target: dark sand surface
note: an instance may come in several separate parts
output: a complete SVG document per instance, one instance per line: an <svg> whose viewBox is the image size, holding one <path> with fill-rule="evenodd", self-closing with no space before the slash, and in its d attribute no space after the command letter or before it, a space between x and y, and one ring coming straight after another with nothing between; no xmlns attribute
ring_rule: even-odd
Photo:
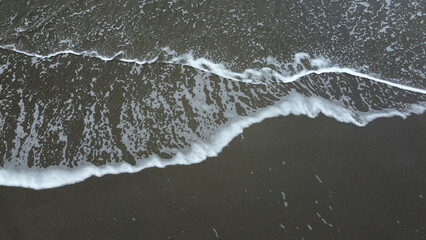
<svg viewBox="0 0 426 240"><path fill-rule="evenodd" d="M317 239L426 239L426 115L407 118L379 119L362 128L323 117L312 119L305 117L286 117L270 119L246 129L242 137L237 137L219 156L191 166L173 166L162 169L148 169L136 174L111 175L100 178L93 177L84 182L59 188L39 191L19 188L0 187L0 239L213 239Z"/></svg>

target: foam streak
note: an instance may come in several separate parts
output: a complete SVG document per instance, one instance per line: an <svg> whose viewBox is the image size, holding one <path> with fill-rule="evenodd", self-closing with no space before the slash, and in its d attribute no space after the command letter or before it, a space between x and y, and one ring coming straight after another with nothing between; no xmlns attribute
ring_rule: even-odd
<svg viewBox="0 0 426 240"><path fill-rule="evenodd" d="M204 58L200 58L194 59L192 55L186 53L185 55L173 58L169 61L164 61L165 63L174 64L179 64L192 67L196 69L214 74L224 78L236 81L241 81L249 83L262 83L255 80L254 81L252 76L257 77L265 75L271 75L283 82L293 82L303 77L313 74L336 73L343 73L381 83L408 91L426 94L426 90L424 89L408 86L390 81L377 78L364 73L359 72L354 69L336 66L328 67L328 63L325 62L318 64L323 59L314 59L310 61L321 68L314 70L304 70L292 76L285 76L270 68L266 67L259 70L255 69L246 69L243 73L234 72L221 64L214 63ZM46 55L42 55L34 53L29 53L18 49L13 45L6 45L4 46L0 46L1 49L9 50L29 56L43 59L47 59L64 54L70 54L80 56L85 56L94 57L106 61L118 60L122 62L140 64L138 65L150 64L158 61L158 56L150 60L145 60L118 58L116 58L125 52L120 51L110 57L101 55L94 51L86 51L78 52L71 50L60 51ZM175 55L175 51L170 51L167 47L162 50L166 52L170 55ZM301 59L296 59L297 63Z"/></svg>
<svg viewBox="0 0 426 240"><path fill-rule="evenodd" d="M123 62L130 63L135 63L140 65L149 64L154 62L157 61L158 57L154 58L150 60L142 61L135 59L130 59L120 58L118 59L117 57L125 53L122 51L120 51L116 53L112 56L110 57L101 55L96 51L83 51L79 52L71 50L65 50L56 52L46 55L42 55L35 53L31 53L17 49L14 45L3 45L5 46L0 46L0 49L9 50L13 51L17 53L23 54L30 57L34 57L42 59L47 59L61 55L68 54L74 55L77 56L83 56L92 57L100 59L104 61L111 61L115 59L116 59Z"/></svg>
<svg viewBox="0 0 426 240"><path fill-rule="evenodd" d="M342 73L371 80L377 82L383 83L387 85L405 90L419 93L426 94L426 90L409 86L404 85L396 83L370 76L366 74L358 72L356 70L348 68L330 67L328 68L323 68L318 70L304 71L289 78L283 78L281 79L287 82L295 81L300 78L309 75L314 74L335 73Z"/></svg>

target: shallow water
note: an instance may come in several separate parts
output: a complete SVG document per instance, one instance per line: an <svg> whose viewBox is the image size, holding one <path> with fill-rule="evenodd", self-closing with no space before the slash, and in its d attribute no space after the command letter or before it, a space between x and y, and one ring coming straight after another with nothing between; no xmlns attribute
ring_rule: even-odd
<svg viewBox="0 0 426 240"><path fill-rule="evenodd" d="M334 1L315 4L303 1L257 1L238 3L232 1L198 2L131 1L70 3L66 1L44 4L20 1L1 1L0 20L0 111L0 185L40 188L56 187L81 181L93 175L99 176L110 173L136 172L147 167L197 163L217 154L236 136L252 124L274 116L294 114L315 117L320 113L342 122L364 126L378 117L405 116L424 113L426 106L424 27L424 1L363 1Z"/></svg>

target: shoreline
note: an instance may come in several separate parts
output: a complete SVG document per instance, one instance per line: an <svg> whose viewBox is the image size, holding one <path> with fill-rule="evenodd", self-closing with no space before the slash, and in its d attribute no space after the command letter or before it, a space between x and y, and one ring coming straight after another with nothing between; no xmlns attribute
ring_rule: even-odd
<svg viewBox="0 0 426 240"><path fill-rule="evenodd" d="M359 119L354 118L351 111L339 106L336 106L329 102L317 97L311 97L307 98L297 93L291 94L280 102L272 106L260 110L251 116L243 117L224 125L221 130L212 135L209 140L197 142L191 146L176 153L171 159L163 160L156 156L152 156L147 159L137 160L134 166L125 161L118 163L96 166L89 163L88 165L74 168L64 168L61 166L55 166L43 169L38 168L8 169L0 169L0 186L23 187L38 190L55 188L78 183L84 181L93 176L100 177L107 175L114 175L128 173L136 173L152 167L163 168L168 166L197 164L204 161L208 158L215 157L221 153L235 138L253 125L260 124L264 121L271 118L282 117L292 117L305 116L314 119L319 116L324 117L326 116L341 123L347 123L359 126L365 126L374 121L381 118L389 118L398 117L405 119L413 115L424 115L425 107L421 104L414 104L404 113L394 110L390 110L377 113L372 113L360 114Z"/></svg>
<svg viewBox="0 0 426 240"><path fill-rule="evenodd" d="M303 116L291 116L271 118L252 125L227 145L217 157L211 157L198 164L168 166L164 168L149 168L135 174L106 175L101 178L91 177L83 182L52 189L38 190L0 186L0 234L7 239L55 239L59 237L73 239L121 238L172 239L268 239L295 238L356 239L419 238L426 236L425 228L421 225L425 219L421 214L426 209L424 188L426 169L425 152L426 114L412 115L405 119L397 117L376 119L364 127L339 122L321 115L314 119Z"/></svg>

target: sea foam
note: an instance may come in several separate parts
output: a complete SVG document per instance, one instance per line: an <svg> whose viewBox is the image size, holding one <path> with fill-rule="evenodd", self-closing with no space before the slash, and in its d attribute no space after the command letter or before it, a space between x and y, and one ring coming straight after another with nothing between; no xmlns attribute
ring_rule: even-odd
<svg viewBox="0 0 426 240"><path fill-rule="evenodd" d="M228 123L218 132L207 141L194 143L189 148L185 149L178 153L171 159L166 162L155 156L141 161L137 161L135 165L131 165L127 163L109 164L102 166L97 166L90 164L74 168L52 167L44 169L35 168L5 169L0 169L0 185L30 188L35 189L45 189L58 187L83 181L92 176L100 177L109 174L134 173L150 167L157 167L162 168L171 165L188 165L201 162L207 158L217 156L222 150L227 145L246 128L253 124L258 123L266 119L280 116L297 115L305 115L313 119L321 113L340 122L351 123L359 126L363 126L377 118L398 116L404 118L412 114L421 114L425 112L426 108L426 103L412 105L406 112L402 112L394 110L361 114L360 117L355 118L352 111L336 105L324 99L317 97L306 97L297 93L292 93L277 104L263 109L252 116L242 117L234 122Z"/></svg>
<svg viewBox="0 0 426 240"><path fill-rule="evenodd" d="M175 154L171 159L167 160L154 156L138 161L133 165L127 163L107 164L99 167L89 163L73 168L60 167L34 168L23 167L17 168L0 168L0 185L22 187L36 189L47 189L80 182L92 176L99 177L108 174L133 173L152 167L164 167L170 165L187 165L201 162L209 157L217 156L226 145L251 125L272 117L294 115L305 115L313 119L321 113L340 122L351 123L360 126L364 126L376 118L397 116L405 118L411 114L423 114L426 109L426 102L409 105L411 106L403 111L391 109L361 113L350 110L323 98L315 96L308 97L292 91L288 96L283 97L281 101L271 106L260 109L253 114L233 120L221 126L219 131L212 135L205 141L194 142L188 147ZM205 58L195 58L190 54L178 56L172 51L164 49L170 57L163 62L188 66L228 79L253 83L264 84L256 79L261 76L272 76L278 81L286 83L293 82L303 77L313 74L336 73L343 73L409 91L426 94L426 90L404 85L374 77L350 68L340 67L331 65L325 58L308 59L313 69L304 69L292 75L266 67L258 69L247 69L242 72L234 72L222 64L212 62ZM41 55L18 50L14 45L7 45L0 48L12 51L29 56L44 59L64 54L69 54L99 58L104 61L111 61L115 60L142 65L159 61L158 58L143 60L119 58L124 53L120 52L109 57L103 56L94 51L77 52L70 50L59 51L48 55ZM300 64L302 58L309 58L308 54L300 53L295 56L294 64Z"/></svg>
<svg viewBox="0 0 426 240"><path fill-rule="evenodd" d="M363 78L405 90L419 93L426 94L426 90L393 82L388 80L378 78L365 73L360 72L355 69L334 65L330 65L329 60L322 57L316 58L310 58L310 55L306 53L296 53L292 64L302 66L302 59L307 59L315 70L309 70L305 69L295 74L291 75L283 74L269 67L265 67L258 69L247 69L242 72L235 72L228 68L223 64L219 63L215 63L203 57L196 58L190 53L179 56L176 56L176 52L166 47L161 50L171 58L161 62L172 64L179 64L184 66L188 66L203 71L231 80L257 84L261 84L263 82L257 82L255 77L266 76L272 76L282 82L287 83L296 81L303 77L313 74L336 73L341 73ZM122 58L118 57L125 53L120 51L111 56L105 56L101 55L96 51L81 51L65 50L59 51L45 55L41 55L36 53L32 53L17 49L15 45L0 45L0 49L10 50L21 54L42 59L46 59L65 54L70 54L78 56L83 56L94 57L106 61L111 61L116 60L128 63L134 63L140 65L151 64L158 61L158 56L151 59L143 60Z"/></svg>

